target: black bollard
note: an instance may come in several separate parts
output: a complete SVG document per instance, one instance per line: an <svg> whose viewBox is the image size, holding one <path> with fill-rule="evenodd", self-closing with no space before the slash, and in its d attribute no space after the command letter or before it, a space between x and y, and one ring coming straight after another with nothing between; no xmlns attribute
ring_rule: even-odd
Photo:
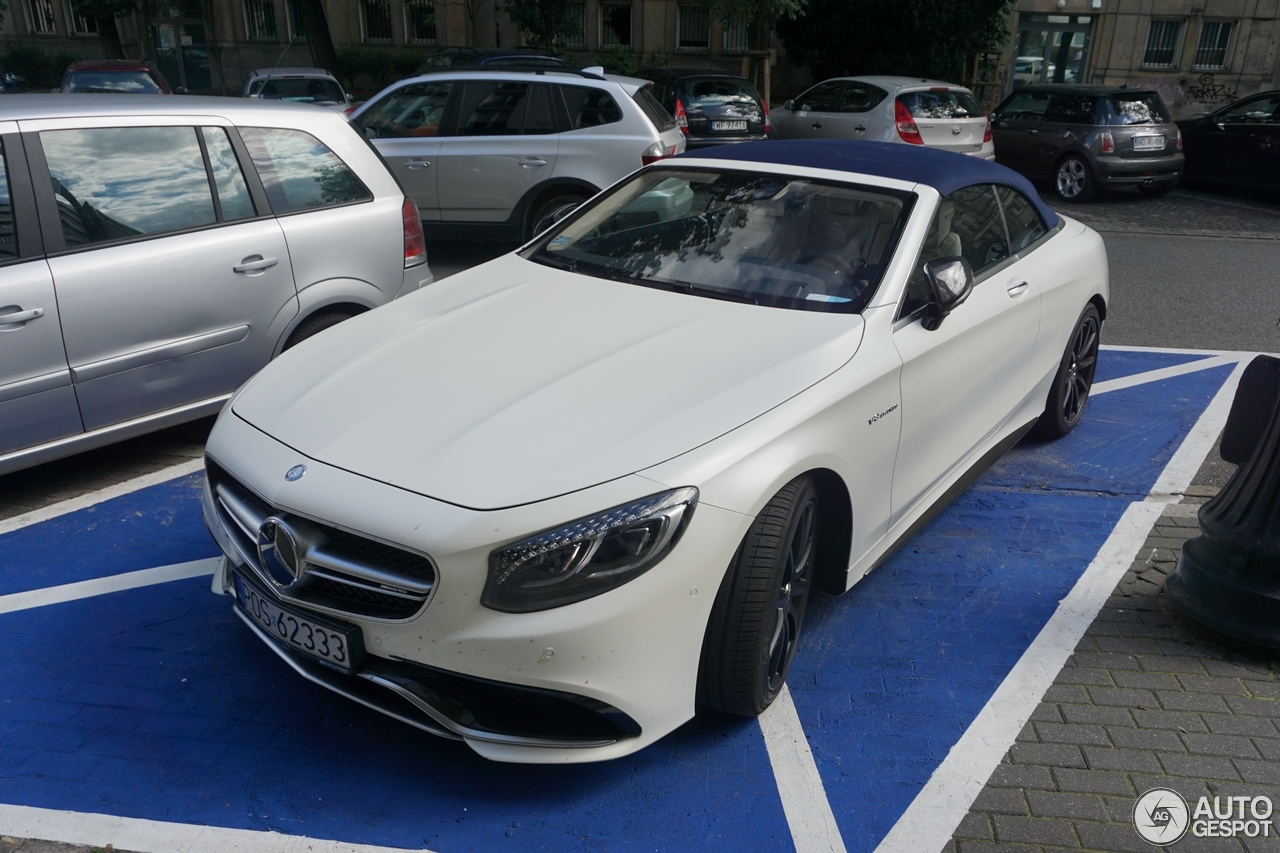
<svg viewBox="0 0 1280 853"><path fill-rule="evenodd" d="M1176 608L1195 621L1219 633L1256 646L1280 649L1280 359L1260 355L1245 369L1234 399L1220 447L1223 460L1240 465L1219 494L1199 508L1198 519L1202 535L1185 542L1177 568L1165 579L1165 591Z"/></svg>

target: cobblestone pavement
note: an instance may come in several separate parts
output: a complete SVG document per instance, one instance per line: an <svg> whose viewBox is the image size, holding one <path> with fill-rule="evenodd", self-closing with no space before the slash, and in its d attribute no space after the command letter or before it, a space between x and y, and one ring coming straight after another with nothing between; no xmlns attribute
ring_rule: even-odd
<svg viewBox="0 0 1280 853"><path fill-rule="evenodd" d="M118 851L109 844L105 847L95 847L67 844L49 841L28 839L19 839L6 836L0 836L0 853L127 853L127 851Z"/></svg>
<svg viewBox="0 0 1280 853"><path fill-rule="evenodd" d="M1179 189L1160 199L1150 199L1135 191L1116 191L1100 193L1088 204L1071 204L1061 201L1042 188L1042 194L1051 207L1102 232L1113 233L1192 236L1280 241L1280 200L1231 195L1224 195Z"/></svg>

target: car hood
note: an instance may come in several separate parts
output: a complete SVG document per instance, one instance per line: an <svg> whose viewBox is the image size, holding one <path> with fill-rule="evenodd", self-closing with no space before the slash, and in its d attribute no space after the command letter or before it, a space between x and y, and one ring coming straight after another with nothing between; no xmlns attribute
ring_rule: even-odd
<svg viewBox="0 0 1280 853"><path fill-rule="evenodd" d="M341 324L284 354L245 386L232 403L236 415L307 457L420 494L468 508L491 509L520 505L583 489L660 463L730 431L826 377L852 357L862 338L861 316L770 308L686 295L560 271L510 255L436 283L390 305Z"/></svg>

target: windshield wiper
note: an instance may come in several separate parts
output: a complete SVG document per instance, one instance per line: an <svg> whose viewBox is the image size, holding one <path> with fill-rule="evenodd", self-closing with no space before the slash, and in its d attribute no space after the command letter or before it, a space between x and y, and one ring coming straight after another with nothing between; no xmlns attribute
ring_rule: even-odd
<svg viewBox="0 0 1280 853"><path fill-rule="evenodd" d="M557 269L570 272L577 272L578 262L572 259L560 259L544 253L540 252L529 259Z"/></svg>
<svg viewBox="0 0 1280 853"><path fill-rule="evenodd" d="M673 281L669 283L673 290L687 294L747 304L758 305L758 300L745 295L719 290L682 281Z"/></svg>

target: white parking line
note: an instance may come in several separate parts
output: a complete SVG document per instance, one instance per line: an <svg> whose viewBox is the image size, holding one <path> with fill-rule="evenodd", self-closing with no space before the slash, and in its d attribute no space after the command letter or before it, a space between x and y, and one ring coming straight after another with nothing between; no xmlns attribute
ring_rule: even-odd
<svg viewBox="0 0 1280 853"><path fill-rule="evenodd" d="M99 847L109 844L115 848L143 853L317 853L403 853L403 849L341 842L262 831L215 827L10 805L0 805L0 835L23 838L55 839L64 843L93 845Z"/></svg>
<svg viewBox="0 0 1280 853"><path fill-rule="evenodd" d="M72 583L0 596L0 614L66 602L183 579L211 575L219 564L221 558L209 558L200 560L174 564Z"/></svg>
<svg viewBox="0 0 1280 853"><path fill-rule="evenodd" d="M196 459L181 463L147 474L74 498L68 499L28 513L0 521L0 535L7 533L75 511L158 484L203 470L203 460Z"/></svg>
<svg viewBox="0 0 1280 853"><path fill-rule="evenodd" d="M1101 550L979 714L877 848L876 853L917 853L940 850L946 845L1066 661L1126 571L1168 503L1188 487L1224 425L1238 381L1247 363L1242 360L1224 383L1160 475L1147 498L1128 507Z"/></svg>
<svg viewBox="0 0 1280 853"><path fill-rule="evenodd" d="M1114 391L1168 379L1187 374L1230 364L1236 364L1241 360L1239 356L1215 356L1194 361L1095 383L1090 391L1090 397Z"/></svg>
<svg viewBox="0 0 1280 853"><path fill-rule="evenodd" d="M845 853L845 847L807 740L786 684L771 706L758 718L773 770L779 794L797 853Z"/></svg>

